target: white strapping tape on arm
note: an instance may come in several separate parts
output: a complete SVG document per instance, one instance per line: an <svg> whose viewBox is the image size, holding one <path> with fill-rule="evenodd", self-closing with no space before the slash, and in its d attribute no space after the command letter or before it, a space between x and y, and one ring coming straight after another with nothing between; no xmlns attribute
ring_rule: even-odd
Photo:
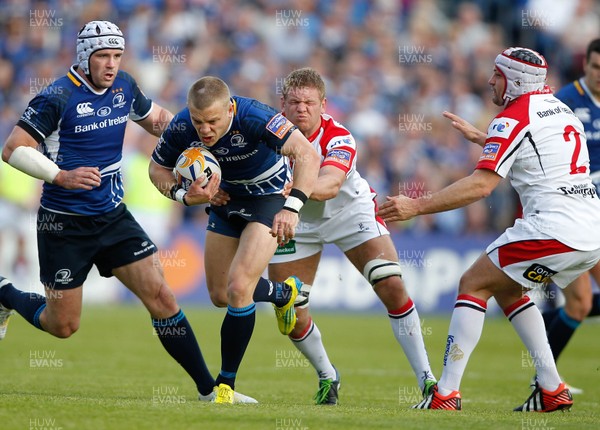
<svg viewBox="0 0 600 430"><path fill-rule="evenodd" d="M14 149L8 161L8 164L29 175L38 179L41 179L51 184L57 175L61 169L51 160L34 148L29 146L19 146Z"/></svg>

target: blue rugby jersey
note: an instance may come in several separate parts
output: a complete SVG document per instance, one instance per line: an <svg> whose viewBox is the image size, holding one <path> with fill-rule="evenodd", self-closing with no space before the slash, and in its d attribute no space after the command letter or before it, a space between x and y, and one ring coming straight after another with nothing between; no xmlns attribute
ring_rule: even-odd
<svg viewBox="0 0 600 430"><path fill-rule="evenodd" d="M212 146L208 147L202 143L191 121L190 113L187 107L176 115L160 138L152 156L153 160L161 166L171 169L175 167L178 156L189 147L204 147L212 153L220 164L222 175L220 188L234 196L280 194L285 184L291 177L286 157L282 156L280 150L295 127L286 118L271 107L252 99L233 95L234 111L232 123L227 133Z"/></svg>
<svg viewBox="0 0 600 430"><path fill-rule="evenodd" d="M44 183L41 204L45 209L68 214L97 215L109 212L119 205L124 195L121 171L122 151L126 125L129 118L135 121L143 120L151 112L152 102L142 93L133 77L123 71L119 71L112 86L101 93L95 92L76 72L72 66L66 76L61 77L32 99L17 124L26 131L40 144L45 155L52 160L63 170L72 170L79 167L99 167L102 176L101 185L91 190L68 190L52 184Z"/></svg>
<svg viewBox="0 0 600 430"><path fill-rule="evenodd" d="M555 95L558 98L570 108L583 124L586 136L588 149L590 160L590 169L591 173L600 172L600 104L594 99L585 83L582 77L559 90Z"/></svg>

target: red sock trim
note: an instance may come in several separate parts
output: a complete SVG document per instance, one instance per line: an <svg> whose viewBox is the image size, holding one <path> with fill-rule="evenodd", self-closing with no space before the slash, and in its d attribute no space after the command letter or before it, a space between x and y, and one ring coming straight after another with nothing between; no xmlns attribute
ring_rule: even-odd
<svg viewBox="0 0 600 430"><path fill-rule="evenodd" d="M399 308L394 310L388 310L388 314L391 315L400 315L405 313L409 310L415 305L409 296L407 303L406 301L406 304Z"/></svg>
<svg viewBox="0 0 600 430"><path fill-rule="evenodd" d="M303 331L296 337L289 335L290 338L294 340L300 340L304 338L312 327L313 323L312 317L309 317L309 320L307 325Z"/></svg>
<svg viewBox="0 0 600 430"><path fill-rule="evenodd" d="M487 302L484 300L466 294L462 294L457 296L457 301L464 300L473 302L477 304L485 309L487 309Z"/></svg>
<svg viewBox="0 0 600 430"><path fill-rule="evenodd" d="M508 317L513 311L525 304L529 302L530 300L529 296L525 295L514 303L503 310L504 314Z"/></svg>

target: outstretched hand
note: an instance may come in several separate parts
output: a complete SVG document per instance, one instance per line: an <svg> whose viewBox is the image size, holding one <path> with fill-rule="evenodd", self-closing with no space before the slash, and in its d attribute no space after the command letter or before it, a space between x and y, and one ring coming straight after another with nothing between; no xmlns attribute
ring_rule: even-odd
<svg viewBox="0 0 600 430"><path fill-rule="evenodd" d="M451 125L462 134L466 139L479 145L483 147L484 146L487 135L478 129L467 121L457 115L447 111L444 111L442 115L452 121Z"/></svg>
<svg viewBox="0 0 600 430"><path fill-rule="evenodd" d="M417 215L418 215L418 205L417 200L400 194L399 196L393 197L387 196L386 200L380 207L377 213L384 221L388 222L409 220Z"/></svg>

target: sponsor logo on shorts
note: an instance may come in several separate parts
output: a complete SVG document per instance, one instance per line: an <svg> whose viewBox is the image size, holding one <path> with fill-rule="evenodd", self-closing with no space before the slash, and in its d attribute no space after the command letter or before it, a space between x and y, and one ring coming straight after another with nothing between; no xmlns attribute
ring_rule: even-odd
<svg viewBox="0 0 600 430"><path fill-rule="evenodd" d="M133 255L136 256L147 253L149 251L155 248L155 244L148 241L145 241L141 243L141 247L142 249L133 252Z"/></svg>
<svg viewBox="0 0 600 430"><path fill-rule="evenodd" d="M550 281L550 278L558 272L551 269L538 263L534 263L523 273L523 277L529 281L536 283L546 283Z"/></svg>
<svg viewBox="0 0 600 430"><path fill-rule="evenodd" d="M229 212L228 213L229 216L234 215L238 215L244 217L251 217L254 215L251 213L247 213L245 209L246 208L241 208L239 211L233 210Z"/></svg>
<svg viewBox="0 0 600 430"><path fill-rule="evenodd" d="M282 139L290 129L291 129L295 126L291 122L280 113L276 114L269 122L265 128L272 133L280 139Z"/></svg>
<svg viewBox="0 0 600 430"><path fill-rule="evenodd" d="M283 255L292 254L296 253L296 248L295 244L296 244L295 240L290 240L287 244L279 246L275 251L275 255Z"/></svg>
<svg viewBox="0 0 600 430"><path fill-rule="evenodd" d="M55 283L60 284L67 284L73 281L73 278L72 278L70 269L61 269L56 272L55 277Z"/></svg>

